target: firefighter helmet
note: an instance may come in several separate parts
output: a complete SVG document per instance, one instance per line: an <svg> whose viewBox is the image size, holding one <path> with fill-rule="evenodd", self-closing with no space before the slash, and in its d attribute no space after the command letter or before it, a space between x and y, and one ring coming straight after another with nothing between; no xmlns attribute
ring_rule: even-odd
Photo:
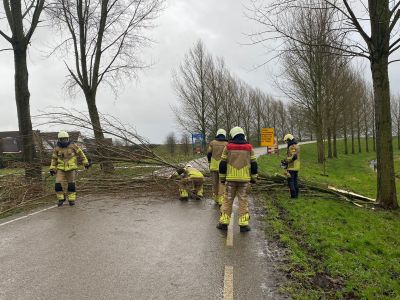
<svg viewBox="0 0 400 300"><path fill-rule="evenodd" d="M216 132L216 136L223 135L226 137L226 131L223 129L218 129L217 134Z"/></svg>
<svg viewBox="0 0 400 300"><path fill-rule="evenodd" d="M292 141L294 138L292 134L286 134L284 137L284 142Z"/></svg>
<svg viewBox="0 0 400 300"><path fill-rule="evenodd" d="M244 130L240 127L237 126L235 127L230 130L230 135L232 139L239 134L243 134L244 136Z"/></svg>
<svg viewBox="0 0 400 300"><path fill-rule="evenodd" d="M65 131L60 131L58 134L58 139L62 139L66 138L69 139L69 134Z"/></svg>

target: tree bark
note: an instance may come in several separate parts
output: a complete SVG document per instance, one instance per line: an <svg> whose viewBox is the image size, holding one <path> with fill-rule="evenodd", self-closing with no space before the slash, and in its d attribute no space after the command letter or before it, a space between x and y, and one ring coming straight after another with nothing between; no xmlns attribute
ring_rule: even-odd
<svg viewBox="0 0 400 300"><path fill-rule="evenodd" d="M354 129L353 122L352 120L351 129L351 149L352 147L351 152L353 154L355 154L355 138Z"/></svg>
<svg viewBox="0 0 400 300"><path fill-rule="evenodd" d="M100 165L102 170L107 173L110 173L114 171L114 167L112 163L109 159L109 154L104 144L104 134L102 129L99 115L96 104L96 93L85 92L85 96L88 108L90 119L93 127L94 135L97 146L97 151L100 157Z"/></svg>
<svg viewBox="0 0 400 300"><path fill-rule="evenodd" d="M338 158L337 149L337 132L336 125L333 130L333 156L334 158Z"/></svg>
<svg viewBox="0 0 400 300"><path fill-rule="evenodd" d="M328 150L328 158L333 158L332 143L332 136L331 129L329 126L327 130L327 134Z"/></svg>
<svg viewBox="0 0 400 300"><path fill-rule="evenodd" d="M398 208L395 180L394 163L393 156L391 111L389 78L388 69L389 60L390 28L390 19L389 0L379 0L381 1L368 0L369 4L371 28L371 43L369 47L371 55L371 67L373 83L376 126L377 173L377 201L383 208L390 209Z"/></svg>
<svg viewBox="0 0 400 300"><path fill-rule="evenodd" d="M348 155L348 141L347 130L347 126L346 119L344 119L344 126L343 130L344 140L345 151L345 155Z"/></svg>
<svg viewBox="0 0 400 300"><path fill-rule="evenodd" d="M41 165L39 160L35 156L35 146L33 136L31 119L30 108L30 95L28 81L29 75L27 65L27 47L25 43L20 41L15 41L13 45L15 72L15 93L17 110L19 130L22 146L22 155L25 166L25 178L33 178L41 180Z"/></svg>
<svg viewBox="0 0 400 300"><path fill-rule="evenodd" d="M316 130L315 128L316 133L317 147L317 151L318 163L322 164L323 162L324 164L324 145L322 128L321 127L323 126L316 126Z"/></svg>
<svg viewBox="0 0 400 300"><path fill-rule="evenodd" d="M389 209L396 208L398 207L395 183L395 177L393 156L392 131L390 104L390 91L388 71L388 55L383 55L377 57L371 61L371 67L373 79L376 127L376 141L377 163L377 175L378 179L377 190L377 202L383 207Z"/></svg>

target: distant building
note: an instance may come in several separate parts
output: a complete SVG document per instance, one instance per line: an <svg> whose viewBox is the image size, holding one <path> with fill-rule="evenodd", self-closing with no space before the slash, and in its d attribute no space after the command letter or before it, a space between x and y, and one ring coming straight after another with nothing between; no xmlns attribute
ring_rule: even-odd
<svg viewBox="0 0 400 300"><path fill-rule="evenodd" d="M22 144L21 144L19 131L8 131L6 132L0 132L0 152L3 153L18 153L22 152Z"/></svg>
<svg viewBox="0 0 400 300"><path fill-rule="evenodd" d="M47 153L52 152L57 143L58 139L58 132L41 132L38 130L33 131L33 139L35 144L35 148L37 152L42 153ZM19 131L7 131L5 132L0 132L0 153L22 153L22 143ZM86 148L84 144L83 137L79 131L69 131L70 140L77 144L84 149Z"/></svg>

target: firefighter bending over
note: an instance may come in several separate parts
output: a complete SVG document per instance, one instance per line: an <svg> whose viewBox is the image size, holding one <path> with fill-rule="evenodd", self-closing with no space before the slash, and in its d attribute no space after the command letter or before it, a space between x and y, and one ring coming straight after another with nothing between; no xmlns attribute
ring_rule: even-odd
<svg viewBox="0 0 400 300"><path fill-rule="evenodd" d="M172 175L171 178L180 178L179 187L180 200L188 200L191 190L197 200L200 200L203 196L203 191L204 175L198 170L188 163L184 168L178 169L175 174Z"/></svg>

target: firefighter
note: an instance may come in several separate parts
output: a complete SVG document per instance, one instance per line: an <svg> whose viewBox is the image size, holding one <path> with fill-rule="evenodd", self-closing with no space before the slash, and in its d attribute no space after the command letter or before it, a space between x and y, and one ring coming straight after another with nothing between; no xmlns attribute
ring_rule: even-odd
<svg viewBox="0 0 400 300"><path fill-rule="evenodd" d="M188 163L184 168L179 168L170 178L176 178L176 177L180 178L179 191L180 196L180 200L188 200L189 196L189 192L193 190L192 194L194 194L196 199L199 200L203 197L203 191L204 175L198 170Z"/></svg>
<svg viewBox="0 0 400 300"><path fill-rule="evenodd" d="M292 134L287 134L284 136L284 140L287 144L287 156L283 162L287 165L286 170L287 168L287 176L288 184L290 191L291 198L298 198L299 194L298 179L298 173L300 169L300 150L295 139Z"/></svg>
<svg viewBox="0 0 400 300"><path fill-rule="evenodd" d="M227 230L230 220L232 211L232 207L235 197L238 196L239 204L239 220L240 232L246 232L250 230L249 223L250 217L248 207L248 195L249 183L254 184L256 183L258 169L256 159L252 145L246 141L243 129L239 127L235 127L230 130L230 135L232 139L224 149L221 158L219 169L221 183L226 184L226 198L221 207L221 212L217 228L223 230Z"/></svg>
<svg viewBox="0 0 400 300"><path fill-rule="evenodd" d="M213 197L215 201L218 205L222 205L224 199L225 189L225 185L221 184L219 177L219 165L221 160L221 156L223 151L225 147L228 143L226 137L226 131L223 129L219 129L216 134L215 140L211 141L208 147L207 156L213 184Z"/></svg>
<svg viewBox="0 0 400 300"><path fill-rule="evenodd" d="M50 175L52 176L56 175L55 189L58 201L58 207L62 206L66 198L63 191L62 182L68 182L67 193L67 198L70 206L75 205L76 195L76 187L75 180L76 170L78 169L79 159L86 169L90 168L90 163L82 150L75 144L69 140L69 134L65 131L60 131L58 134L58 141L52 155L50 170Z"/></svg>

